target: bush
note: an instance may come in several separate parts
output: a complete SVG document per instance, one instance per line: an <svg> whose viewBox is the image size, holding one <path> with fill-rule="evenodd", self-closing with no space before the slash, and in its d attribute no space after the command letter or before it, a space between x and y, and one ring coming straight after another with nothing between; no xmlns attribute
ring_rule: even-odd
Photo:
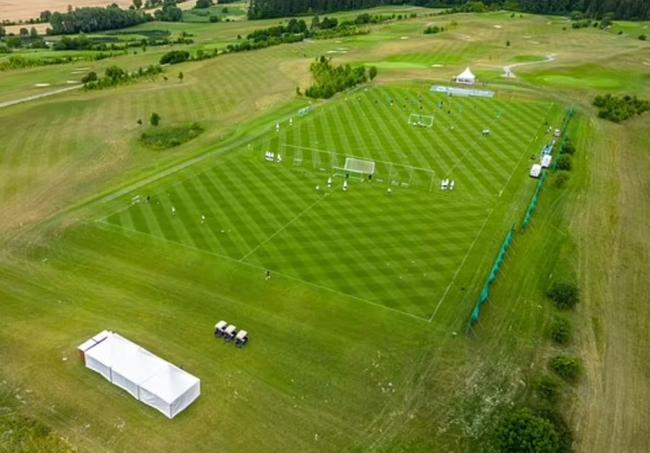
<svg viewBox="0 0 650 453"><path fill-rule="evenodd" d="M195 138L205 130L197 122L186 126L174 126L154 128L142 133L140 137L141 142L146 146L153 149L160 150L167 149L178 146Z"/></svg>
<svg viewBox="0 0 650 453"><path fill-rule="evenodd" d="M150 124L155 127L158 126L161 120L161 119L160 115L155 112L151 114L150 120Z"/></svg>
<svg viewBox="0 0 650 453"><path fill-rule="evenodd" d="M425 29L424 34L436 34L444 30L442 27L436 26L429 26Z"/></svg>
<svg viewBox="0 0 650 453"><path fill-rule="evenodd" d="M82 77L81 82L85 84L91 82L97 81L98 79L98 77L96 73L92 71Z"/></svg>
<svg viewBox="0 0 650 453"><path fill-rule="evenodd" d="M198 9L203 9L208 8L213 5L213 4L212 0L197 0L196 3L195 8Z"/></svg>
<svg viewBox="0 0 650 453"><path fill-rule="evenodd" d="M219 17L215 15L211 15L209 18L209 22L211 23L215 23L220 22L220 18Z"/></svg>
<svg viewBox="0 0 650 453"><path fill-rule="evenodd" d="M642 35L639 35L638 39L642 41L646 41L647 40L647 36L644 34L640 34Z"/></svg>
<svg viewBox="0 0 650 453"><path fill-rule="evenodd" d="M495 436L495 445L497 451L506 452L519 452L556 453L560 445L560 437L553 423L546 418L537 415L529 409L524 408L512 411L503 418L496 427Z"/></svg>
<svg viewBox="0 0 650 453"><path fill-rule="evenodd" d="M549 368L566 381L575 382L581 374L582 366L580 359L572 356L556 356L551 359L549 363Z"/></svg>
<svg viewBox="0 0 650 453"><path fill-rule="evenodd" d="M561 153L565 154L569 154L571 155L575 154L576 150L575 146L569 141L566 141L563 145L561 149Z"/></svg>
<svg viewBox="0 0 650 453"><path fill-rule="evenodd" d="M560 170L569 171L571 171L572 167L572 160L570 155L566 154L561 154L558 158L557 162L556 163L556 168Z"/></svg>
<svg viewBox="0 0 650 453"><path fill-rule="evenodd" d="M551 404L553 404L558 401L559 395L559 389L560 383L557 378L556 378L551 375L544 375L535 385L535 390L537 395L541 400Z"/></svg>
<svg viewBox="0 0 650 453"><path fill-rule="evenodd" d="M190 57L189 51L179 50L175 50L167 53L162 56L160 60L160 64L176 64L181 63L187 61Z"/></svg>
<svg viewBox="0 0 650 453"><path fill-rule="evenodd" d="M566 318L557 317L550 323L549 334L550 337L555 343L563 345L567 344L571 340L572 334L572 327L570 323Z"/></svg>
<svg viewBox="0 0 650 453"><path fill-rule="evenodd" d="M617 123L643 113L650 110L650 101L641 100L634 96L627 95L620 97L616 97L609 94L602 96L597 96L594 98L593 105L599 108L598 117L609 120Z"/></svg>
<svg viewBox="0 0 650 453"><path fill-rule="evenodd" d="M574 283L560 282L555 282L547 292L548 297L555 302L556 306L561 309L572 309L579 301L579 290Z"/></svg>
<svg viewBox="0 0 650 453"><path fill-rule="evenodd" d="M553 182L555 188L562 188L565 186L569 179L569 175L565 172L563 171L559 171L561 172L557 172Z"/></svg>

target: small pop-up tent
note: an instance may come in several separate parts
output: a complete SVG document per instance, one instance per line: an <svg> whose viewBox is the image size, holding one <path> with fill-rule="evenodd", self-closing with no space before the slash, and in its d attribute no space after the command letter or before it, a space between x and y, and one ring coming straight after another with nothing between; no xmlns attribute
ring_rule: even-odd
<svg viewBox="0 0 650 453"><path fill-rule="evenodd" d="M469 67L467 67L462 73L455 78L456 83L462 84L471 85L475 84L476 80L475 76L471 71Z"/></svg>
<svg viewBox="0 0 650 453"><path fill-rule="evenodd" d="M165 414L168 418L172 418L189 406L200 394L200 380L114 332L105 331L80 345L79 349L86 366L102 375L108 380L128 392L135 398Z"/></svg>

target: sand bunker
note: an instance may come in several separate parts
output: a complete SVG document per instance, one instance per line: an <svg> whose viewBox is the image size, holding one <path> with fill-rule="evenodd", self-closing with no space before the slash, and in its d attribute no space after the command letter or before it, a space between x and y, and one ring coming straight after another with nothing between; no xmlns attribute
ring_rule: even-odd
<svg viewBox="0 0 650 453"><path fill-rule="evenodd" d="M39 88L48 87L52 84L48 83L36 83L34 86Z"/></svg>

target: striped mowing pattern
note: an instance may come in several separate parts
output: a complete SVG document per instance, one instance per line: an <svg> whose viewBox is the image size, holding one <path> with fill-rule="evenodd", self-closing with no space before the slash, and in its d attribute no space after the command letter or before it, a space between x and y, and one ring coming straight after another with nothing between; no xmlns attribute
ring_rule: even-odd
<svg viewBox="0 0 650 453"><path fill-rule="evenodd" d="M450 99L424 93L423 108L435 115L434 129L413 128L406 122L417 92L400 89L375 89L349 96L302 119L281 123L279 133L273 124L268 133L249 148L205 168L193 168L138 193L143 197L150 196L152 201L128 206L104 219L114 225L227 257L258 268L272 271L429 320L476 239L502 190L547 112L549 105L526 103L517 104L488 100ZM326 183L334 162L343 162L346 154L395 163L394 181L351 183L349 192L342 192L342 178L335 178L332 189ZM433 170L433 191L425 177L421 185L402 186L408 179L408 165ZM458 188L452 193L439 191L442 177L456 178ZM262 156L268 149L283 156L283 162L266 162ZM436 106L442 100L452 111L451 115ZM489 125L492 136L482 137L481 130ZM377 180L382 170L386 172L389 165L379 163Z"/></svg>

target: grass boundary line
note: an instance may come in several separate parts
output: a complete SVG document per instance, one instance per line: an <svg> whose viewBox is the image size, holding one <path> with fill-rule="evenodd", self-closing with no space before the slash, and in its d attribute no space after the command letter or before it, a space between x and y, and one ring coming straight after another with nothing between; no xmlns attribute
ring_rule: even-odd
<svg viewBox="0 0 650 453"><path fill-rule="evenodd" d="M430 322L425 317L397 309L366 299L356 296L316 283L307 281L295 276L270 269L246 261L242 261L219 253L194 247L154 235L122 226L109 223L104 220L96 220L92 223L100 224L112 229L143 236L179 247L214 256L235 264L244 265L257 270L263 271L270 270L272 273L284 278L288 279L319 289L323 290L373 306L380 309L392 312L424 322Z"/></svg>

